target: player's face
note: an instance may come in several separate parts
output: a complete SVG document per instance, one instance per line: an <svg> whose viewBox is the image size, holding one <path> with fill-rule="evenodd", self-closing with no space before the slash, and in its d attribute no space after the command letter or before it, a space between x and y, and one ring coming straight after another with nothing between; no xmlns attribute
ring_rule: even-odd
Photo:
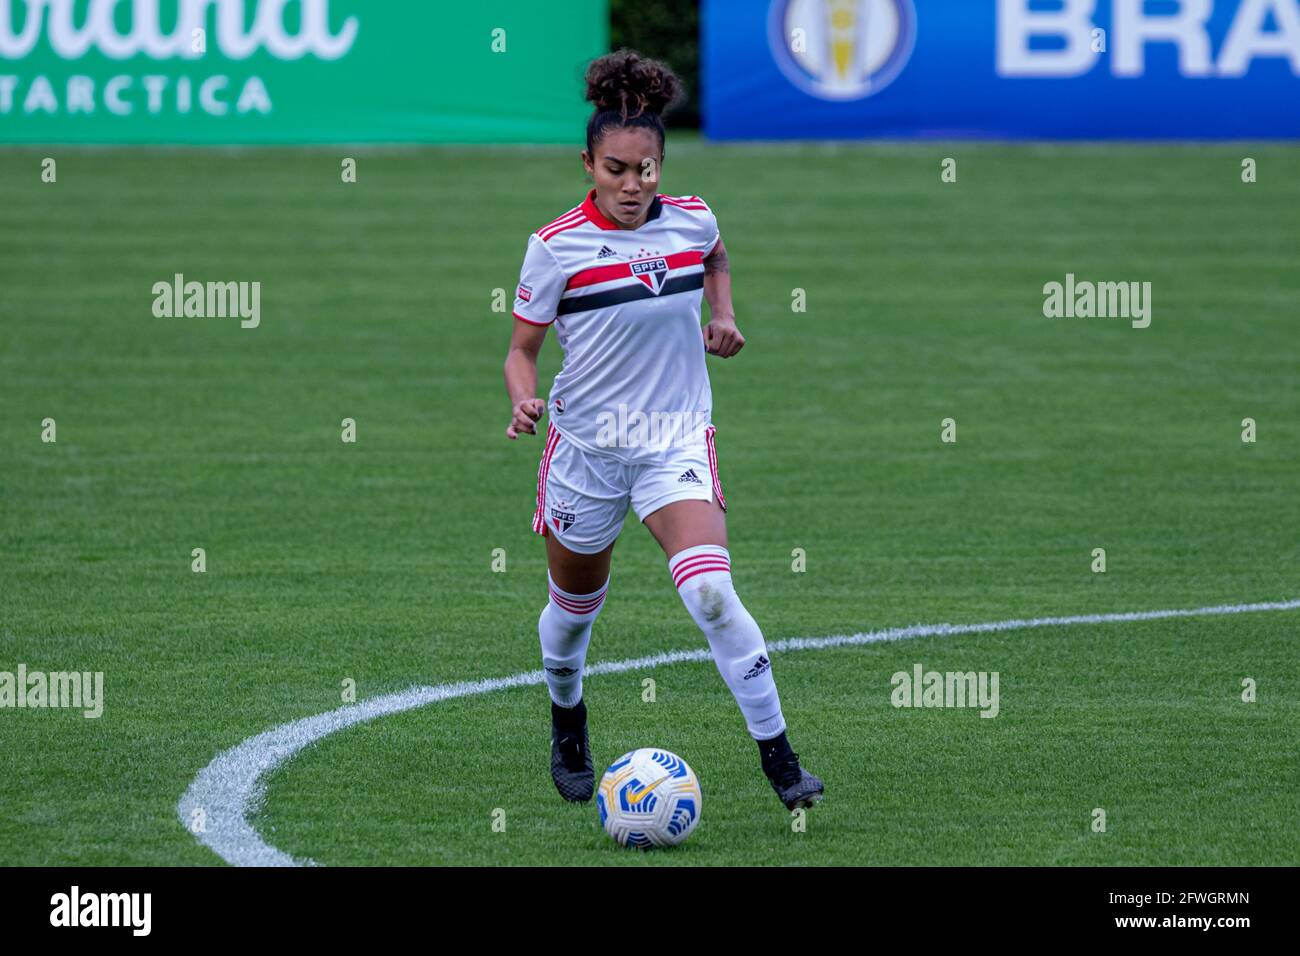
<svg viewBox="0 0 1300 956"><path fill-rule="evenodd" d="M584 166L595 182L597 207L609 218L623 228L634 229L644 223L651 202L657 193L662 155L659 137L653 131L643 128L617 128L609 131L595 146L595 157L583 151Z"/></svg>

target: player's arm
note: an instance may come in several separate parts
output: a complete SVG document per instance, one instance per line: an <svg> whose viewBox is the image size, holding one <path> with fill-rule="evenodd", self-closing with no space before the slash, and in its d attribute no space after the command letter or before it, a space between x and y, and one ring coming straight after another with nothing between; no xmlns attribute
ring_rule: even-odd
<svg viewBox="0 0 1300 956"><path fill-rule="evenodd" d="M706 352L728 358L736 354L745 345L745 339L736 326L728 258L724 242L719 238L713 249L703 260L704 272L704 294L709 305L711 319L704 329Z"/></svg>
<svg viewBox="0 0 1300 956"><path fill-rule="evenodd" d="M505 382L512 408L512 420L506 431L507 437L513 440L520 434L536 434L536 425L547 407L545 401L536 397L538 376L537 359L550 324L555 321L560 300L566 285L566 279L558 261L537 233L529 237L513 311L515 321L510 345L504 367Z"/></svg>
<svg viewBox="0 0 1300 956"><path fill-rule="evenodd" d="M536 397L538 375L537 360L549 326L532 324L516 318L509 348L504 367L505 384L512 407L512 420L506 431L506 436L514 441L520 433L536 434L536 424L546 407L544 400Z"/></svg>

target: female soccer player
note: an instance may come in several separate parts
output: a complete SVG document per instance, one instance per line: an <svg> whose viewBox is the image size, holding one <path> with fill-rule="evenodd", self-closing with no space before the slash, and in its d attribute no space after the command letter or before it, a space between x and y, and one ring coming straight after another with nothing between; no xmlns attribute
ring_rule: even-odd
<svg viewBox="0 0 1300 956"><path fill-rule="evenodd" d="M790 746L763 634L733 588L727 546L725 502L719 482L705 353L729 359L746 344L734 320L727 252L709 206L697 196L674 197L657 194L666 136L661 114L680 96L680 80L662 64L624 49L592 61L586 73L587 99L593 104L582 161L595 186L580 204L530 235L514 306L515 325L503 372L514 415L505 435L533 434L544 410L550 415L539 471L533 530L546 538L550 598L538 621L542 655L552 706L552 776L561 796L572 801L590 800L595 784L582 691L582 673L593 625L606 596L612 553L629 505L668 555L668 570L690 614L707 638L715 661L758 744L763 770L787 809L811 805L822 797L823 782L802 768ZM537 397L537 357L549 326L555 324L565 359L546 403ZM701 295L710 305L711 321L701 329Z"/></svg>

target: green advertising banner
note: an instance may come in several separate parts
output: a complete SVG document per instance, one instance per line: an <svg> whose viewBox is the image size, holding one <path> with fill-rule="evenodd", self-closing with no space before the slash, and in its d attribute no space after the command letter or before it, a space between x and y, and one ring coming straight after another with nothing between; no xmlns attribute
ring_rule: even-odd
<svg viewBox="0 0 1300 956"><path fill-rule="evenodd" d="M33 0L0 0L0 143L80 143L233 144L374 142L559 142L571 140L586 118L581 81L586 62L608 50L608 0L565 0L560 4L521 0Z"/></svg>

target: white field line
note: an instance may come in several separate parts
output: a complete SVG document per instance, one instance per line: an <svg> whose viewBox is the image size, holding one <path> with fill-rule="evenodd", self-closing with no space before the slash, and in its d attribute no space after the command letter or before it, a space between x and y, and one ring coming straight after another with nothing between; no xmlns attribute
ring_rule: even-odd
<svg viewBox="0 0 1300 956"><path fill-rule="evenodd" d="M265 795L264 776L314 742L343 729L385 716L443 701L544 683L543 671L537 670L481 681L415 687L280 725L250 738L216 756L195 778L176 807L182 824L226 862L238 866L314 865L312 860L299 860L265 842L249 822ZM1275 602L1225 605L1196 608L1036 618L958 625L950 624L916 625L845 636L785 639L767 644L770 652L776 653L859 645L921 637L966 635L1039 628L1226 615L1300 609L1300 599ZM704 662L712 659L707 648L663 653L632 659L599 663L586 668L583 677L653 668L683 662Z"/></svg>

